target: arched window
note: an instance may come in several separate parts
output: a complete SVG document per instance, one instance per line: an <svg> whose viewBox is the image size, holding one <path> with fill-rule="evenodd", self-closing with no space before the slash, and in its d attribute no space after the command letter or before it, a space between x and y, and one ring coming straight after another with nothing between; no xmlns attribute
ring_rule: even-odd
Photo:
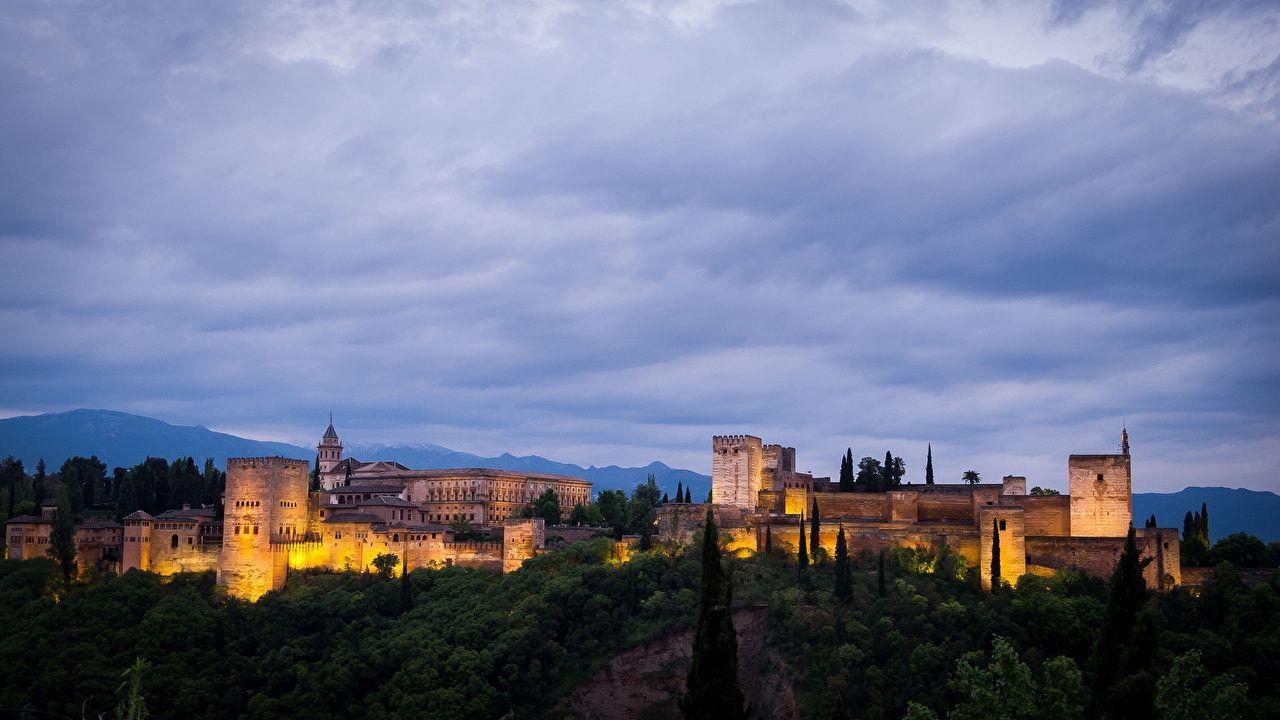
<svg viewBox="0 0 1280 720"><path fill-rule="evenodd" d="M392 541L395 542L399 542L399 537L398 533L394 533L393 536Z"/></svg>
<svg viewBox="0 0 1280 720"><path fill-rule="evenodd" d="M179 538L177 534L173 534L171 538L171 548L176 549L179 544Z"/></svg>

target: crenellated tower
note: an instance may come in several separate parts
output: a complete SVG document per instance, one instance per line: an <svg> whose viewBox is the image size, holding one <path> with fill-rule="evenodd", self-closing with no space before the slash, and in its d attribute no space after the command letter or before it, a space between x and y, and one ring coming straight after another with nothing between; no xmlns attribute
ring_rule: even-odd
<svg viewBox="0 0 1280 720"><path fill-rule="evenodd" d="M712 491L713 504L732 505L751 511L756 509L758 492L762 487L764 464L764 452L761 438L749 435L713 436Z"/></svg>

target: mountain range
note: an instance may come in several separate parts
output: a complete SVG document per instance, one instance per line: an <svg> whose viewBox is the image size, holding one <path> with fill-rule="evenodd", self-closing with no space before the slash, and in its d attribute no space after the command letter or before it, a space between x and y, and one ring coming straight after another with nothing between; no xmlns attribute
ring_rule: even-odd
<svg viewBox="0 0 1280 720"><path fill-rule="evenodd" d="M0 419L0 457L11 455L22 460L29 472L41 458L52 473L69 457L96 455L110 468L137 464L149 456L171 458L191 456L199 462L210 457L223 468L227 457L280 456L311 460L317 450L285 443L255 440L210 430L202 426L177 426L152 418L117 411L81 409L66 412ZM675 469L656 461L644 467L583 466L555 461L535 455L517 456L507 453L494 457L486 457L427 443L403 445L349 444L344 454L362 460L394 460L414 469L478 467L571 475L591 480L597 490L615 489L629 491L652 474L659 484L673 492L677 482L693 488L694 497L704 498L710 487L710 477L689 470Z"/></svg>
<svg viewBox="0 0 1280 720"><path fill-rule="evenodd" d="M191 456L197 459L211 458L222 467L227 457L278 455L311 460L316 450L284 443L248 439L211 430L202 426L177 426L152 418L115 411L79 409L67 412L0 419L0 456L10 455L21 459L30 472L41 457L53 473L67 457L97 455L109 468L134 465L150 456L171 458ZM678 482L692 488L695 499L705 498L710 486L710 476L654 462L642 467L596 466L583 467L534 455L486 457L427 443L403 445L355 444L346 446L347 455L363 460L395 460L414 469L481 467L572 475L590 480L597 491L609 489L629 490L652 474L663 489L672 492ZM1133 502L1135 524L1154 514L1162 527L1180 527L1187 510L1198 510L1203 502L1209 506L1211 539L1215 540L1233 532L1249 532L1268 542L1280 540L1280 495L1271 492L1219 487L1189 487L1174 493L1134 493Z"/></svg>

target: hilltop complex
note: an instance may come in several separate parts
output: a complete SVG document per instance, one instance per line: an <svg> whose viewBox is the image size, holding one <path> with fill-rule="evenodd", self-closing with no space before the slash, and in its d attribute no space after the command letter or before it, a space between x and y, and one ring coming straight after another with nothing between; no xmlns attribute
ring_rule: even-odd
<svg viewBox="0 0 1280 720"><path fill-rule="evenodd" d="M795 448L763 444L761 438L749 435L715 436L712 440L712 510L731 549L761 549L767 531L775 544L797 546L802 518L816 506L821 523L820 546L833 554L838 530L843 527L853 552L899 546L939 549L945 546L980 571L984 585L990 585L993 543L999 535L1000 577L1012 583L1025 573L1046 574L1058 569L1076 569L1101 578L1110 575L1122 550L1132 519L1131 462L1127 432L1122 432L1120 454L1070 455L1066 463L1070 495L1028 495L1026 477L1007 475L1000 484L945 484L903 485L887 492L838 492L835 482L795 471ZM1136 538L1143 555L1152 559L1145 571L1149 585L1163 590L1181 584L1179 532L1174 528L1137 528ZM707 504L674 503L659 508L659 539L671 543L687 542L704 521Z"/></svg>
<svg viewBox="0 0 1280 720"><path fill-rule="evenodd" d="M167 575L187 571L216 570L219 583L235 596L253 599L282 586L289 571L306 569L363 570L379 555L393 553L410 567L453 565L483 566L508 571L545 549L545 520L518 516L547 489L555 492L564 516L578 503L590 503L591 485L587 480L566 476L487 469L413 470L394 462L365 463L342 456L342 447L331 421L318 447L321 490L310 491L310 462L279 457L228 458L222 520L211 508L173 510L154 516L140 510L125 517L123 525L107 520L91 520L78 524L75 537L79 570L95 568L123 571L135 568ZM6 523L10 558L43 557L49 549L52 507L41 516L18 516ZM454 524L463 523L501 535L501 540L457 540Z"/></svg>

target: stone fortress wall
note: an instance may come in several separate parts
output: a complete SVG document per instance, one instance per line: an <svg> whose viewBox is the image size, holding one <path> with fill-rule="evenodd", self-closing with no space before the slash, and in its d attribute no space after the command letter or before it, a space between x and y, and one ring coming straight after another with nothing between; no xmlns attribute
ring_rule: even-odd
<svg viewBox="0 0 1280 720"><path fill-rule="evenodd" d="M1109 577L1121 552L1132 520L1131 469L1127 432L1122 434L1122 453L1111 455L1071 455L1068 459L1068 496L1028 496L1025 476L1007 475L1000 484L905 485L885 493L832 493L830 483L795 472L794 450L778 445L767 445L751 434L712 437L712 509L730 550L756 551L762 546L766 527L776 547L796 547L801 517L807 517L816 503L821 524L819 544L833 555L837 532L842 526L854 552L905 546L938 549L944 545L980 572L984 586L989 586L994 535L1000 536L1000 576L1011 584L1025 573L1047 574L1059 569L1075 569L1099 577ZM1139 528L1135 534L1143 556L1153 558L1146 571L1148 584L1163 590L1181 583L1179 535L1175 528ZM659 540L677 543L688 542L703 524L707 505L675 503L659 508ZM753 463L755 448L760 448L761 463Z"/></svg>

